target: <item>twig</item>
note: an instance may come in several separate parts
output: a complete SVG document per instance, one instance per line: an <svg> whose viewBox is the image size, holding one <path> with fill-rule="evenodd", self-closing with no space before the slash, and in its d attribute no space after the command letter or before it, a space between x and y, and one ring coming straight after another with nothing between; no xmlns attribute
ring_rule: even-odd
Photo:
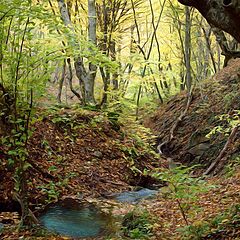
<svg viewBox="0 0 240 240"><path fill-rule="evenodd" d="M126 184L127 183L121 182L116 182L104 179L100 179L101 182L108 183L119 186L125 186Z"/></svg>

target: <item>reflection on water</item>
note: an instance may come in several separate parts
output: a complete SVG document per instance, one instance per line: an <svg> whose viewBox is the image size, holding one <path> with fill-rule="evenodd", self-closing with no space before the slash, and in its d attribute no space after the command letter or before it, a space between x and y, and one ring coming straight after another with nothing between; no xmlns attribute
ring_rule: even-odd
<svg viewBox="0 0 240 240"><path fill-rule="evenodd" d="M110 225L112 219L111 216L101 213L96 207L92 206L77 207L71 208L71 206L67 206L56 205L56 206L49 208L47 212L43 214L40 218L41 223L49 230L57 233L64 236L79 237L92 237L100 235L105 231L106 231L107 225Z"/></svg>

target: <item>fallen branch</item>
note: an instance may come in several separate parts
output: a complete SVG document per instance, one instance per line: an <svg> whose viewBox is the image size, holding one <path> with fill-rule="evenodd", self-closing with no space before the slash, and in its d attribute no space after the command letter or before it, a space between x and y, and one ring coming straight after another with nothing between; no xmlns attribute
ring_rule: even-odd
<svg viewBox="0 0 240 240"><path fill-rule="evenodd" d="M238 132L240 125L238 125L233 128L231 133L225 145L216 159L212 163L209 167L203 174L203 175L207 175L211 173L217 166L218 165L225 154L230 144L231 144L235 137L237 132Z"/></svg>
<svg viewBox="0 0 240 240"><path fill-rule="evenodd" d="M180 124L187 113L189 109L192 99L192 95L190 94L189 93L187 100L187 104L185 110L181 112L180 116L177 119L175 123L172 127L170 131L170 135L169 142L174 138L174 133L177 128L179 124L179 122Z"/></svg>
<svg viewBox="0 0 240 240"><path fill-rule="evenodd" d="M108 183L119 186L124 186L127 184L123 182L118 181L120 182L116 182L104 179L100 179L100 181L104 183Z"/></svg>

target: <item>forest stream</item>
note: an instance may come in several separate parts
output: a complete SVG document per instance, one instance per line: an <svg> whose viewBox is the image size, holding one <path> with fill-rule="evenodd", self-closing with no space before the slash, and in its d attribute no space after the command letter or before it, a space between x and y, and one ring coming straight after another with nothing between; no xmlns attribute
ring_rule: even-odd
<svg viewBox="0 0 240 240"><path fill-rule="evenodd" d="M81 238L92 237L96 237L114 232L115 226L117 219L112 213L106 213L101 210L101 207L98 207L91 203L87 204L72 199L68 199L67 201L60 202L50 206L39 218L42 225L48 230L61 235L65 236ZM138 204L141 200L146 199L153 198L158 192L157 190L153 190L145 188L143 188L137 191L131 191L114 194L107 196L117 202L132 204Z"/></svg>

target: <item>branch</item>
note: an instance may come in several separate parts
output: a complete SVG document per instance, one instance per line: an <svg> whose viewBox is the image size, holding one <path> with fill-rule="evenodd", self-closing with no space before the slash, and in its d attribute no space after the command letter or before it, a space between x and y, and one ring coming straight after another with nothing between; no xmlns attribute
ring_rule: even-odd
<svg viewBox="0 0 240 240"><path fill-rule="evenodd" d="M168 139L165 141L161 143L157 146L157 151L158 149L159 154L163 154L162 149L163 146L169 143L173 140L174 136L174 133L177 128L181 122L182 122L188 111L190 107L190 105L192 101L192 94L190 93L188 93L187 99L187 103L185 108L184 111L182 111L180 115L177 119L176 122L175 122L170 130L170 134Z"/></svg>
<svg viewBox="0 0 240 240"><path fill-rule="evenodd" d="M225 155L228 148L232 142L234 138L240 127L240 125L238 125L233 128L231 133L224 147L221 151L220 153L214 162L212 162L212 163L209 167L204 173L204 175L207 175L211 173L217 166L223 157Z"/></svg>

